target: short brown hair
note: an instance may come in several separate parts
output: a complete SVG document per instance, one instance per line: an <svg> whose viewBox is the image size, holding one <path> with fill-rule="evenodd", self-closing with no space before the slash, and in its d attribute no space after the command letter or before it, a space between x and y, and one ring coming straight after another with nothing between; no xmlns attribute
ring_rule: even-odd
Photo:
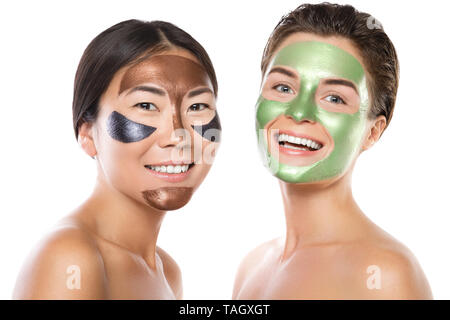
<svg viewBox="0 0 450 320"><path fill-rule="evenodd" d="M350 40L360 52L369 75L368 80L368 89L371 102L369 117L374 118L380 115L385 115L388 126L392 117L395 103L399 80L399 63L394 46L380 24L369 14L357 11L353 6L334 4L326 2L319 4L303 4L288 14L282 17L272 33L264 50L261 65L261 70L264 74L275 50L286 37L297 32L305 32L323 36L341 36Z"/></svg>
<svg viewBox="0 0 450 320"><path fill-rule="evenodd" d="M174 47L190 51L204 67L211 81L215 96L217 96L218 86L215 72L211 61L205 49L188 33L171 23L163 21L144 21L133 19L124 21L112 26L99 34L89 43L82 56L75 76L73 102L72 108L73 114L73 127L77 138L78 130L82 123L95 121L98 113L98 103L101 96L107 88L114 75L121 67L130 64L150 55L168 50Z"/></svg>

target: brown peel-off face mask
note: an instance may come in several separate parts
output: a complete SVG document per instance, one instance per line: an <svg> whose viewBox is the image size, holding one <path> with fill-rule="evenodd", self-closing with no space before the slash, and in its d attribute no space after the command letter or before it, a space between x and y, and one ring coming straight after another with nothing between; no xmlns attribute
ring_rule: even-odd
<svg viewBox="0 0 450 320"><path fill-rule="evenodd" d="M202 93L207 89L212 92L211 85L208 75L202 66L188 58L174 55L157 55L146 60L134 66L127 70L122 79L120 86L119 95L126 90L137 87L142 84L148 82L157 83L166 90L173 108L173 123L174 129L182 128L187 126L183 126L181 114L181 106L183 98L189 91L197 87L201 87L198 92ZM146 66L151 65L150 71Z"/></svg>
<svg viewBox="0 0 450 320"><path fill-rule="evenodd" d="M164 187L153 190L147 190L142 192L143 197L147 203L149 205L160 210L175 210L180 208L184 206L189 201L192 196L193 192L193 188L183 187Z"/></svg>
<svg viewBox="0 0 450 320"><path fill-rule="evenodd" d="M182 120L180 111L183 98L188 91L196 87L204 86L189 95L198 94L208 90L207 87L211 87L210 80L208 75L202 66L187 58L174 55L158 55L140 63L127 70L122 79L119 91L119 95L130 88L135 88L140 84L144 82L160 82L169 94L169 98L174 108L173 113L173 125L174 129L183 128ZM191 125L192 128L204 138L210 141L216 142L220 141L221 126L219 117L217 111L209 123L198 126ZM144 67L151 64L154 69L150 72Z"/></svg>
<svg viewBox="0 0 450 320"><path fill-rule="evenodd" d="M182 129L186 130L191 137L191 141L195 140L193 135L199 135L203 137L202 141L220 142L220 122L215 107L202 113L188 113L190 107L189 104L196 103L196 96L209 92L215 97L209 76L201 65L191 59L177 55L164 54L154 56L133 65L125 71L119 85L119 96L126 95L137 90L148 91L157 96L166 97L166 104L157 106L159 108L163 108L166 112L170 111L173 130ZM190 199L196 187L187 187L178 185L170 186L156 176L151 189L141 191L141 195L149 206L162 210L175 210L185 205ZM156 131L161 127L169 131L168 116L162 123L152 123ZM138 143L145 143L147 137L142 140L128 139L131 144ZM165 158L161 162L172 160ZM141 122L137 117L134 121ZM157 187L158 183L162 186Z"/></svg>

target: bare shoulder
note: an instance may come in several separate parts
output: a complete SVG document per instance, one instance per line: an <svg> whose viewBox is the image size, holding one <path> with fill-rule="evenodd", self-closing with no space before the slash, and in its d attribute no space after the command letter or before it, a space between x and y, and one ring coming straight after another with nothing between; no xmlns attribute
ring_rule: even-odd
<svg viewBox="0 0 450 320"><path fill-rule="evenodd" d="M267 255L279 248L281 239L277 238L261 244L249 252L244 258L241 262L236 273L232 297L234 299L237 297L240 290L244 281L247 277L253 268L259 264L263 259Z"/></svg>
<svg viewBox="0 0 450 320"><path fill-rule="evenodd" d="M38 243L29 254L19 273L13 293L13 299L106 299L106 279L102 256L98 250L94 239L83 229L73 224L58 225Z"/></svg>
<svg viewBox="0 0 450 320"><path fill-rule="evenodd" d="M432 293L425 275L418 261L412 252L405 245L390 237L383 237L376 239L371 239L376 241L363 242L351 247L353 254L345 254L348 258L347 268L345 268L350 285L350 291L355 297L363 299L432 299Z"/></svg>
<svg viewBox="0 0 450 320"><path fill-rule="evenodd" d="M170 285L177 299L182 299L183 290L182 289L182 278L181 271L178 265L174 259L165 251L159 247L157 247L157 253L161 259L163 264L164 273L168 282Z"/></svg>
<svg viewBox="0 0 450 320"><path fill-rule="evenodd" d="M271 252L275 249L280 247L281 243L281 239L277 238L263 243L259 245L249 252L243 260L241 264L240 263L240 268L246 269L246 267L250 265L254 265L256 263L261 260L262 257Z"/></svg>

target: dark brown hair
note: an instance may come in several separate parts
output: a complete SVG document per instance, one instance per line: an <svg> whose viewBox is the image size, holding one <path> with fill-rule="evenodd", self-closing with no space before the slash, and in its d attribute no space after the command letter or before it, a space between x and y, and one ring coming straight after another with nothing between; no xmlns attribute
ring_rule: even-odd
<svg viewBox="0 0 450 320"><path fill-rule="evenodd" d="M218 85L214 69L211 61L205 49L190 35L173 24L162 21L154 21L150 22L133 19L118 23L99 34L90 42L83 54L79 63L74 82L73 110L73 126L76 138L78 135L78 128L84 122L91 122L96 119L98 112L98 103L101 96L107 88L116 72L124 66L156 53L166 51L174 47L188 50L195 56L204 67L213 85L214 93L217 97Z"/></svg>
<svg viewBox="0 0 450 320"><path fill-rule="evenodd" d="M360 12L350 5L341 5L326 2L319 4L303 4L288 14L282 17L272 33L264 50L261 65L261 70L264 74L273 54L282 41L291 34L298 32L305 32L323 36L341 36L351 40L360 53L368 73L368 88L371 104L369 115L372 119L380 115L385 115L387 122L386 128L390 122L394 108L399 80L399 63L394 46L384 31L380 23L367 13Z"/></svg>

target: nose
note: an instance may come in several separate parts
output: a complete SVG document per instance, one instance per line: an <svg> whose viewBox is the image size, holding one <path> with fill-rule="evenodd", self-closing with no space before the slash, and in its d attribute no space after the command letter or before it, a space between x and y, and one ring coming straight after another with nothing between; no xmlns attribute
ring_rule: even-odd
<svg viewBox="0 0 450 320"><path fill-rule="evenodd" d="M161 147L166 147L175 146L181 142L185 139L183 138L186 133L184 129L182 124L181 115L179 109L174 107L172 110L172 114L168 114L165 121L161 125L161 134L159 143Z"/></svg>
<svg viewBox="0 0 450 320"><path fill-rule="evenodd" d="M285 112L286 116L298 122L304 121L315 122L317 121L316 116L317 106L315 100L315 90L312 88L302 87L297 97L290 102L288 108Z"/></svg>

